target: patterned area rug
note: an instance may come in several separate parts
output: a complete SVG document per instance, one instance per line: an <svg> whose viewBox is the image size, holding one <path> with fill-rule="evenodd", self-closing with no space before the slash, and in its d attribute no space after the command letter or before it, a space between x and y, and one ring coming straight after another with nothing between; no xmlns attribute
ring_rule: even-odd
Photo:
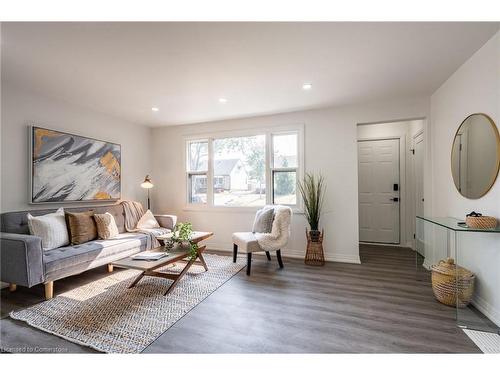
<svg viewBox="0 0 500 375"><path fill-rule="evenodd" d="M193 308L227 281L244 267L244 262L232 263L231 257L206 254L205 259L209 269L206 273L201 266L193 265L188 272L168 296L163 295L172 281L155 277L145 277L132 289L127 288L140 271L126 270L113 273L101 279L82 286L24 310L10 313L11 318L24 321L32 326L78 344L91 347L99 351L110 353L139 353ZM168 267L168 271L180 271L184 264L179 263L174 267Z"/></svg>

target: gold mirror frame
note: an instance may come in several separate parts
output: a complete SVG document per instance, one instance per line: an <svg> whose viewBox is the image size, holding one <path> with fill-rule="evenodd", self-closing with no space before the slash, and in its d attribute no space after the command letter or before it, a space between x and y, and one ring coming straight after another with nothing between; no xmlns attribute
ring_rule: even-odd
<svg viewBox="0 0 500 375"><path fill-rule="evenodd" d="M474 113L469 115L462 121L460 125L457 129L453 138L450 156L450 165L452 173L452 177L453 183L460 195L468 199L479 199L486 195L491 189L495 183L499 173L500 167L500 136L499 131L493 119L488 115L484 113ZM471 198L464 195L458 190L453 173L453 146L455 142L457 136L463 124L471 117L476 115L480 115L485 117L489 122L496 136L497 153L496 168L496 172L492 176L491 180L487 188L482 195L477 197Z"/></svg>

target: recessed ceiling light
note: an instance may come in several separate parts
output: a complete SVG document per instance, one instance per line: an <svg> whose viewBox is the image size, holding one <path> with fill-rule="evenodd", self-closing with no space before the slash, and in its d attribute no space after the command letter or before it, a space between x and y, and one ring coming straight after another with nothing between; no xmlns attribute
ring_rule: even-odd
<svg viewBox="0 0 500 375"><path fill-rule="evenodd" d="M302 87L304 90L308 90L312 89L312 84L310 83L304 83Z"/></svg>
<svg viewBox="0 0 500 375"><path fill-rule="evenodd" d="M227 99L225 98L219 98L219 102L222 103L226 103L227 101Z"/></svg>
<svg viewBox="0 0 500 375"><path fill-rule="evenodd" d="M151 110L154 112L158 112L159 110L160 109L156 107L152 107Z"/></svg>

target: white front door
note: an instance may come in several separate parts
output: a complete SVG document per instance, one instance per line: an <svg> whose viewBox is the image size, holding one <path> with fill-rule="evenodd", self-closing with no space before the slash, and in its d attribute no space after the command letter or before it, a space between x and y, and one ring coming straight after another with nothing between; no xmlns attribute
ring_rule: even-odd
<svg viewBox="0 0 500 375"><path fill-rule="evenodd" d="M388 140L358 141L358 169L359 213L359 233L360 241L365 242L390 243L396 244L400 242L400 219L399 196L400 185L399 176L399 139L389 139Z"/></svg>

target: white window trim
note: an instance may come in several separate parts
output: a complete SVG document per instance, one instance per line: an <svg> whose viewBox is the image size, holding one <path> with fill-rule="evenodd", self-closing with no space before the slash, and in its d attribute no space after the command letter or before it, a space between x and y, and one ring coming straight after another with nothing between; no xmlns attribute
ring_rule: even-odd
<svg viewBox="0 0 500 375"><path fill-rule="evenodd" d="M184 158L183 162L185 173L183 181L185 194L183 211L237 212L256 212L262 206L248 207L242 206L236 207L214 206L213 181L213 139L240 137L260 135L265 135L266 139L266 149L265 158L266 166L265 170L266 186L266 204L272 204L273 185L272 176L272 170L290 169L296 171L297 182L303 179L305 167L304 140L304 124L295 124L293 125L287 125L226 131L219 131L208 133L193 134L184 137ZM208 171L206 172L207 178L207 203L188 203L189 193L188 176L195 173L187 171L188 153L187 144L195 141L208 141ZM272 161L273 156L272 149L272 135L289 134L291 133L297 133L297 158L298 164L297 168L273 168ZM297 189L297 204L289 206L296 212L302 212L303 204L299 193ZM198 174L205 174L204 170L203 172Z"/></svg>

